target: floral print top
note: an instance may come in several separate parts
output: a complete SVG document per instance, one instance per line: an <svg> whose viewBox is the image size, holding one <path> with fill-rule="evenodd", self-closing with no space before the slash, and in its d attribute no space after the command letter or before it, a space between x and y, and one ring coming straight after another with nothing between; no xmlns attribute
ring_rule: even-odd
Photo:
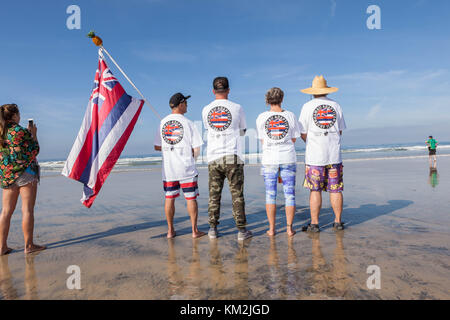
<svg viewBox="0 0 450 320"><path fill-rule="evenodd" d="M34 140L29 130L15 123L7 123L7 131L5 143L6 143L6 147L0 146L0 188L6 188L13 184L30 165L36 158L39 152L39 146L38 142Z"/></svg>

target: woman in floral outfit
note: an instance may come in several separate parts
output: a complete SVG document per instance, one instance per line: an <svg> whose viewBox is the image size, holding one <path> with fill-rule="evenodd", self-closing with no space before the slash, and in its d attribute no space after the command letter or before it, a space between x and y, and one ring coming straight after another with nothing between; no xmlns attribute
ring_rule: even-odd
<svg viewBox="0 0 450 320"><path fill-rule="evenodd" d="M41 246L34 244L33 240L34 222L34 208L37 191L37 185L39 181L39 166L36 159L39 150L39 146L36 134L37 130L36 125L30 125L27 130L19 125L20 119L20 113L16 104L7 104L0 107L0 185L3 190L2 205L2 209L0 219L0 255L4 255L13 251L7 245L7 239L9 231L11 218L16 206L19 195L22 197L22 225L25 243L25 253L29 253L45 249L45 246Z"/></svg>

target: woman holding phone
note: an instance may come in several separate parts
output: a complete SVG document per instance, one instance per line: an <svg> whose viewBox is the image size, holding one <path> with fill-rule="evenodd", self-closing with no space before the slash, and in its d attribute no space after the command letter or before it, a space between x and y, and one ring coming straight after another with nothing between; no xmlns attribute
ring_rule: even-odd
<svg viewBox="0 0 450 320"><path fill-rule="evenodd" d="M24 253L30 253L45 249L45 246L41 246L34 244L33 240L34 222L34 209L37 191L37 187L40 177L40 172L38 163L36 158L39 151L39 145L36 134L37 130L36 126L30 121L27 129L20 126L20 113L17 104L5 104L0 107L0 185L3 190L2 203L2 209L0 217L0 255L4 255L9 253L13 250L7 246L7 239L9 231L11 218L16 206L20 194L22 201L22 227L24 235L25 244Z"/></svg>

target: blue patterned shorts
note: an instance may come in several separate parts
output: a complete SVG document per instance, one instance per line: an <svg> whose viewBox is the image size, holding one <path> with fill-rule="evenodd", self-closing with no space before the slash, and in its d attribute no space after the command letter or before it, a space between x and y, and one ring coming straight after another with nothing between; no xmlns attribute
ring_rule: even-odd
<svg viewBox="0 0 450 320"><path fill-rule="evenodd" d="M263 165L261 171L264 178L266 190L266 204L276 204L277 186L277 182L279 174L283 184L283 188L285 199L285 206L296 206L295 197L296 169L296 164L281 164L279 165Z"/></svg>

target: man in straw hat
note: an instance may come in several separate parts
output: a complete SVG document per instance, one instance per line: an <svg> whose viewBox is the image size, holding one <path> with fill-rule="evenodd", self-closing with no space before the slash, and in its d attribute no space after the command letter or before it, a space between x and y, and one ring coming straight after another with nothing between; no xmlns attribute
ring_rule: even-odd
<svg viewBox="0 0 450 320"><path fill-rule="evenodd" d="M323 76L316 76L312 83L312 87L300 91L307 94L313 95L315 98L304 104L300 116L299 120L301 128L301 137L306 142L305 161L305 174L304 187L310 189L310 203L311 223L304 227L302 231L315 232L319 232L319 215L322 204L322 191L328 191L330 195L330 200L335 216L334 229L339 230L344 229L344 225L341 220L341 216L343 205L343 168L341 156L341 138L342 132L346 127L342 110L339 104L335 101L328 98L328 94L338 91L338 88L332 87L328 87L327 83Z"/></svg>

